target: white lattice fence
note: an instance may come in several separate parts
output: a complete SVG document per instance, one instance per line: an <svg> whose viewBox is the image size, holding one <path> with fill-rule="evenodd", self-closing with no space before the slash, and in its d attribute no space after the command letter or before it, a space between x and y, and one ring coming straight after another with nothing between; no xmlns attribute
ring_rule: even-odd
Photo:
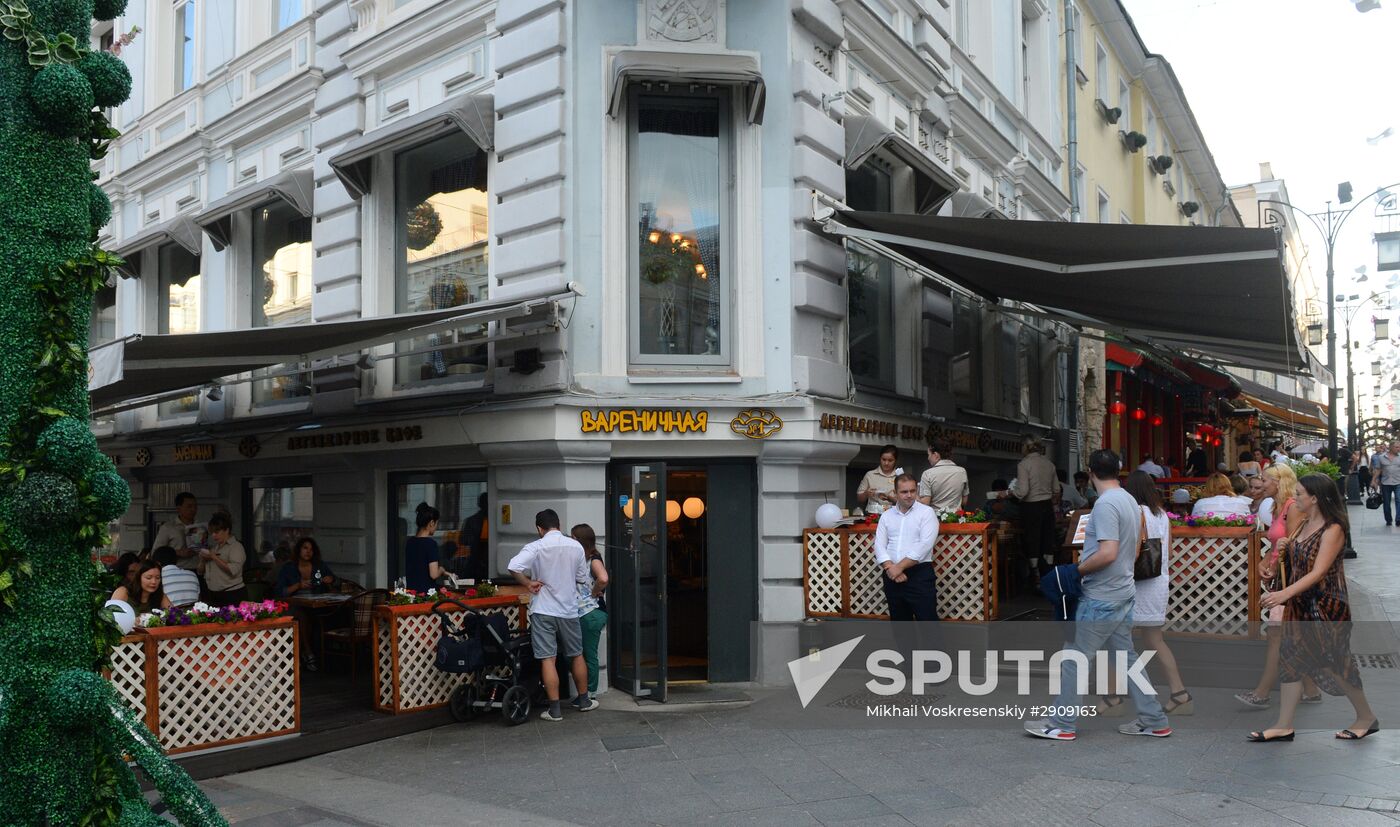
<svg viewBox="0 0 1400 827"><path fill-rule="evenodd" d="M275 626L257 627L188 636L160 636L155 643L158 674L158 733L162 746L171 753L295 732L298 728L296 625L289 623Z"/></svg>
<svg viewBox="0 0 1400 827"><path fill-rule="evenodd" d="M840 616L843 611L842 582L842 536L834 532L812 531L805 534L805 563L804 584L806 592L807 616Z"/></svg>
<svg viewBox="0 0 1400 827"><path fill-rule="evenodd" d="M117 645L112 651L112 664L108 674L108 678L121 699L144 718L147 716L146 657L143 638L127 638Z"/></svg>
<svg viewBox="0 0 1400 827"><path fill-rule="evenodd" d="M446 705L452 690L468 679L466 675L446 673L437 669L434 662L437 643L440 637L440 621L433 613L411 614L386 612L378 617L376 622L379 629L378 656L381 672L378 698L380 707L393 712L406 712ZM513 635L522 631L522 606L517 603L507 605L475 608L482 614L503 614ZM463 613L460 609L446 613L454 624L461 625ZM385 652L391 653L387 676L383 673ZM385 614L392 615L392 622L385 618Z"/></svg>
<svg viewBox="0 0 1400 827"><path fill-rule="evenodd" d="M1169 630L1180 633L1238 636L1249 635L1251 547L1257 548L1257 539L1241 531L1229 536L1190 533L1173 530L1169 561L1171 581L1167 619Z"/></svg>
<svg viewBox="0 0 1400 827"><path fill-rule="evenodd" d="M888 605L884 595L882 577L874 557L874 532L866 530L833 529L805 531L807 616L888 619ZM987 532L975 534L944 532L939 535L934 556L940 618L951 620L984 620L996 618L995 597L990 573L995 570L988 557L995 552L986 542Z"/></svg>
<svg viewBox="0 0 1400 827"><path fill-rule="evenodd" d="M376 614L374 621L375 637L376 699L375 706L384 709L392 709L393 697L393 663L391 621L387 616Z"/></svg>

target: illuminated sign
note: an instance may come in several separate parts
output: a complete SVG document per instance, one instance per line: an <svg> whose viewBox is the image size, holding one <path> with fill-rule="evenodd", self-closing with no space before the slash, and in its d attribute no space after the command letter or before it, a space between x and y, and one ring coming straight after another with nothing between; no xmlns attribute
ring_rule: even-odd
<svg viewBox="0 0 1400 827"><path fill-rule="evenodd" d="M211 461L215 458L215 447L214 443L179 444L174 447L174 461L179 462L188 462Z"/></svg>
<svg viewBox="0 0 1400 827"><path fill-rule="evenodd" d="M580 426L582 433L703 433L707 431L708 412L703 410L637 409L587 410L580 410Z"/></svg>

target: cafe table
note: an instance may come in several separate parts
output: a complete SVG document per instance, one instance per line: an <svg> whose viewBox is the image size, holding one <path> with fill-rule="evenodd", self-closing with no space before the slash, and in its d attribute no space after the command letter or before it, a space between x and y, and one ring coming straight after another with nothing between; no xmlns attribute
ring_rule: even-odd
<svg viewBox="0 0 1400 827"><path fill-rule="evenodd" d="M321 593L317 594L297 594L287 598L286 602L293 608L304 610L316 628L313 634L318 660L324 661L324 654L321 630L324 620L339 612L341 608L348 605L354 595L341 593Z"/></svg>

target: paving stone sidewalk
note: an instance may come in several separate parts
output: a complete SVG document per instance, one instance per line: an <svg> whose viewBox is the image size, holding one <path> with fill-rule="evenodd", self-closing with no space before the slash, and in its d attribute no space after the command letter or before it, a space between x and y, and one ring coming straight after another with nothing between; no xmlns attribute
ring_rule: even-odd
<svg viewBox="0 0 1400 827"><path fill-rule="evenodd" d="M1304 714L1294 743L1260 745L1244 742L1242 732L1272 720L1272 713L1242 713L1240 730L1181 730L1165 740L1121 737L1098 725L1071 745L1033 740L1016 731L942 729L811 731L774 730L750 708L688 712L639 712L605 708L548 725L537 720L510 730L492 721L445 727L284 765L203 782L203 786L235 826L289 825L712 825L1096 825L1122 827L1161 825L1396 825L1400 818L1400 729L1388 729L1360 743L1335 742L1330 733L1351 715L1345 699L1331 698ZM1367 609L1400 620L1400 530L1370 525L1372 513L1353 508L1360 559L1346 563L1348 575ZM1400 697L1400 670L1363 670L1369 695ZM632 702L612 697L609 707Z"/></svg>

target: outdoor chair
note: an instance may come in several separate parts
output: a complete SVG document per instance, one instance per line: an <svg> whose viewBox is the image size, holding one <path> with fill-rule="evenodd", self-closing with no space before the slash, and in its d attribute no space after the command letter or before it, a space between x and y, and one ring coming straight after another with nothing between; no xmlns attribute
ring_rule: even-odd
<svg viewBox="0 0 1400 827"><path fill-rule="evenodd" d="M323 659L329 662L331 653L342 654L330 645L344 646L343 651L350 659L352 683L356 674L356 654L360 646L369 647L373 633L373 618L376 607L387 602L389 594L385 589L362 590L355 594L349 602L351 614L350 626L339 628L323 629L322 634Z"/></svg>

